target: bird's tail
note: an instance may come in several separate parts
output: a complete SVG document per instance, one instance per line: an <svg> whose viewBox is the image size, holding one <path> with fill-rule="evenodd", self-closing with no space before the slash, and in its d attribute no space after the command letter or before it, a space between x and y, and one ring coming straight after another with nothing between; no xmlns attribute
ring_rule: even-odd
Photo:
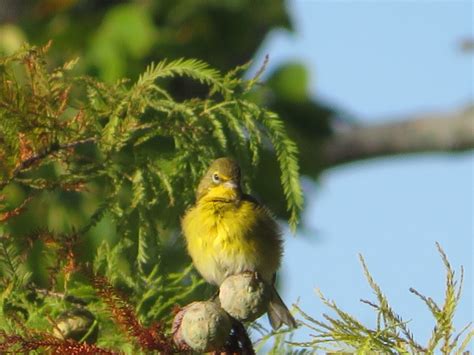
<svg viewBox="0 0 474 355"><path fill-rule="evenodd" d="M291 314L281 298L274 287L272 287L272 292L268 308L268 317L271 325L274 330L279 329L284 323L291 328L296 328L297 324L295 320Z"/></svg>

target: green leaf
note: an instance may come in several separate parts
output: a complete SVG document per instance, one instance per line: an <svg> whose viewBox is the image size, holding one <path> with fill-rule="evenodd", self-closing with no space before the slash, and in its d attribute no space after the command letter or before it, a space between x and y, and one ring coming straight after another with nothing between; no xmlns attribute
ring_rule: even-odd
<svg viewBox="0 0 474 355"><path fill-rule="evenodd" d="M218 91L225 95L232 94L232 90L228 87L222 79L221 74L217 70L212 68L206 63L196 59L182 59L170 61L164 60L156 64L149 65L145 71L140 77L136 85L139 86L144 86L149 85L156 80L160 78L179 76L187 76L196 80L204 84L210 85L212 90Z"/></svg>
<svg viewBox="0 0 474 355"><path fill-rule="evenodd" d="M268 136L271 141L276 153L277 159L279 163L281 172L281 182L288 206L288 210L290 213L290 218L289 223L293 230L295 230L299 217L299 213L302 209L304 200L299 178L298 154L298 150L295 143L289 138L285 130L283 122L275 113L269 112L263 112L260 118L262 123L268 132Z"/></svg>

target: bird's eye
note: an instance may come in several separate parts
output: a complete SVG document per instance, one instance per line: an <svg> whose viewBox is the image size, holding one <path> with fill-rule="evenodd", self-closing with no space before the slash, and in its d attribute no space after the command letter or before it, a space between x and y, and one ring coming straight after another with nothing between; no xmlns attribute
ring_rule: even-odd
<svg viewBox="0 0 474 355"><path fill-rule="evenodd" d="M212 179L214 183L218 183L220 182L220 178L218 174L216 173L214 173L212 177Z"/></svg>

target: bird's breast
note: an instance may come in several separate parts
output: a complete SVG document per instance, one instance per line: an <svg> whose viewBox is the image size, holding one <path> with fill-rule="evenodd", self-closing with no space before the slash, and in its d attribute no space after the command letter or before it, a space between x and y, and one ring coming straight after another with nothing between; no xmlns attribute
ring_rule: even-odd
<svg viewBox="0 0 474 355"><path fill-rule="evenodd" d="M248 271L254 271L265 272L267 268L262 266L270 249L266 250L262 239L258 235L258 221L259 215L253 204L245 202L237 203L208 203L199 204L190 210L183 219L183 229L189 252L196 267L206 280L219 285L228 275Z"/></svg>

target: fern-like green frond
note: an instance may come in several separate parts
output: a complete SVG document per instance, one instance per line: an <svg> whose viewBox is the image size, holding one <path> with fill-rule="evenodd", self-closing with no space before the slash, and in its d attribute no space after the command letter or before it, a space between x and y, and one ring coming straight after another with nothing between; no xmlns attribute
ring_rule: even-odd
<svg viewBox="0 0 474 355"><path fill-rule="evenodd" d="M45 317L46 310L27 300L26 281L17 287L10 280L21 279L23 260L19 264L17 246L28 246L24 253L35 263L32 278L44 283L45 291L32 290L49 299L45 303L59 315L67 306L66 298L86 299L81 305L96 313L98 322L107 326L106 343L128 350L126 341L116 334L105 305L93 291L90 275L103 275L107 282L130 298L130 307L134 306L139 320L149 324L157 320L171 322L173 306L191 301L204 294L203 282L191 268L182 269L189 262L180 237L180 218L195 197L195 189L209 163L220 156L235 156L244 169L251 171L259 165L262 151L279 163L284 196L291 216L290 223L294 227L303 202L298 177L297 149L288 136L279 117L251 101L249 92L258 79L247 81L239 77L248 64L224 74L197 59L166 60L149 66L136 82L121 80L112 85L101 82L92 77L76 76L71 69L75 61L51 69L47 64L47 49L28 47L14 55L0 59L0 177L0 200L4 193L29 198L34 194L45 209L28 211L35 217L28 220L24 215L14 217L22 227L14 246L0 244L1 272L8 295L0 300L0 311L14 290L20 295L14 300L29 313L28 327L44 329L50 326ZM173 88L173 77L188 85L188 81L201 83L199 96L183 99ZM52 241L34 231L35 224L46 224L48 230L58 230ZM55 203L43 203L49 194L54 195ZM245 186L251 188L251 173ZM49 251L42 254L33 248Z"/></svg>
<svg viewBox="0 0 474 355"><path fill-rule="evenodd" d="M268 131L268 135L275 149L276 155L280 166L281 174L281 182L288 205L288 209L290 213L290 218L289 222L291 227L295 230L299 217L299 213L303 206L303 195L299 179L298 150L296 144L288 137L283 123L276 114L269 112L264 112L260 118L261 122Z"/></svg>
<svg viewBox="0 0 474 355"><path fill-rule="evenodd" d="M149 85L159 78L162 78L178 76L187 76L196 80L202 83L210 86L213 91L221 92L224 95L232 94L232 89L227 86L222 79L221 74L217 70L212 68L205 62L195 59L186 59L183 58L170 61L164 60L156 64L149 65L143 74L138 78L137 86L145 86Z"/></svg>

